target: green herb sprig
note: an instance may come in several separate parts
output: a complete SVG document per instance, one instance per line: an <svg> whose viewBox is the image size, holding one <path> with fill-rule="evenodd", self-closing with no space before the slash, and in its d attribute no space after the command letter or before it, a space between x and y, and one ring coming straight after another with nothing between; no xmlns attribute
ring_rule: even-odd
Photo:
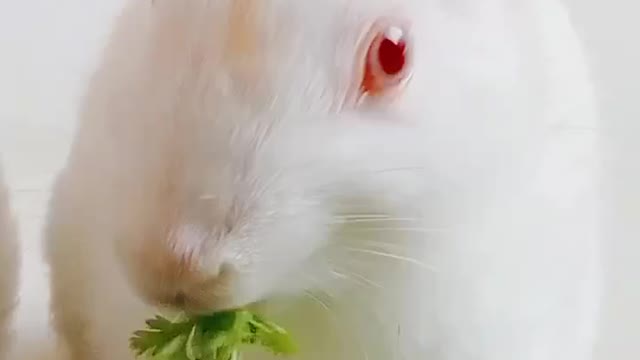
<svg viewBox="0 0 640 360"><path fill-rule="evenodd" d="M147 329L136 331L130 341L130 346L138 358L150 360L237 360L241 347L247 345L256 345L261 346L277 355L290 355L296 351L296 346L287 331L253 313L246 310L235 310L190 318L184 318L173 321L161 316L146 321Z"/></svg>

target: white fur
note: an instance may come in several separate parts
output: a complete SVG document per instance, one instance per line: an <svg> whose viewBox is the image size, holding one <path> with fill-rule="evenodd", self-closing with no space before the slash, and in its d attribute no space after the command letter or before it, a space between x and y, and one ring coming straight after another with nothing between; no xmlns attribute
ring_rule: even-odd
<svg viewBox="0 0 640 360"><path fill-rule="evenodd" d="M17 298L17 284L19 265L19 257L16 228L11 214L9 197L3 179L2 173L0 170L0 359L5 359L11 345L13 337L11 329L11 325Z"/></svg>
<svg viewBox="0 0 640 360"><path fill-rule="evenodd" d="M199 311L261 302L257 306L293 331L303 347L298 359L581 360L590 359L599 299L598 144L590 84L581 50L563 10L554 0L388 0L263 1L259 18L263 46L257 73L244 72L223 61L229 1L146 1L132 1L117 25L103 62L91 82L72 154L55 187L47 233L47 252L51 270L55 326L71 348L73 360L132 359L126 340L155 310L150 304L163 302L172 293L184 291ZM383 15L407 19L413 30L415 65L412 81L394 103L345 103L354 82L355 49L365 24ZM162 271L172 267L171 256L187 260L194 267L177 281ZM264 353L247 355L248 359L265 359Z"/></svg>

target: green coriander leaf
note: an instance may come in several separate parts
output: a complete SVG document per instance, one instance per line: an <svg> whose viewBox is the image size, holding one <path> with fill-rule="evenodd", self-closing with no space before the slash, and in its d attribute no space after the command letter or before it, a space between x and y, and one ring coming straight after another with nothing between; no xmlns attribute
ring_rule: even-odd
<svg viewBox="0 0 640 360"><path fill-rule="evenodd" d="M131 347L137 356L146 358L150 360L234 360L238 359L241 346L249 345L259 345L278 355L287 355L292 354L296 351L296 347L290 335L282 328L246 310L236 310L216 313L210 315L191 318L182 318L172 321L160 316L146 321L147 329L134 332L130 342Z"/></svg>

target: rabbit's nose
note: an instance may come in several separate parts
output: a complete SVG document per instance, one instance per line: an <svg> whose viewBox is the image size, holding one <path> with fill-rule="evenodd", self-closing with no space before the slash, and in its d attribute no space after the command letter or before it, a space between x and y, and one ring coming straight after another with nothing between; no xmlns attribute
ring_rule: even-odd
<svg viewBox="0 0 640 360"><path fill-rule="evenodd" d="M153 304L193 314L208 313L214 310L218 310L227 306L231 303L232 298L231 287L231 282L232 274L223 271L219 276L212 277L205 281L191 282L179 281L181 282L170 284L157 284L161 286L152 292L150 300Z"/></svg>
<svg viewBox="0 0 640 360"><path fill-rule="evenodd" d="M184 292L180 291L175 294L175 295L172 302L175 307L181 308L185 307L188 302L188 298L186 294Z"/></svg>
<svg viewBox="0 0 640 360"><path fill-rule="evenodd" d="M184 226L157 237L161 241L149 241L143 247L139 257L135 258L131 263L134 268L134 273L138 289L145 300L151 304L180 310L193 311L205 310L215 306L225 298L231 277L231 268L225 261L222 248L208 243L211 239L207 233L198 228L191 226Z"/></svg>

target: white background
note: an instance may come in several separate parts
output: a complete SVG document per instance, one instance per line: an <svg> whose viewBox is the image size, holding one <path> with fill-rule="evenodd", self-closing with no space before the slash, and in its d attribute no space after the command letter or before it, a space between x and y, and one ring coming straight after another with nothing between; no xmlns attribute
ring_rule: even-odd
<svg viewBox="0 0 640 360"><path fill-rule="evenodd" d="M565 0L569 5L577 27L583 38L590 55L601 104L602 119L609 126L608 131L618 151L609 158L609 165L615 167L614 177L609 185L618 190L617 196L621 206L614 215L613 226L615 231L606 245L608 278L605 317L603 323L603 339L599 349L599 360L640 360L640 190L640 99L640 23L638 19L640 4L635 0Z"/></svg>
<svg viewBox="0 0 640 360"><path fill-rule="evenodd" d="M22 360L47 359L49 353L46 328L46 285L38 243L50 181L64 159L72 129L73 105L80 93L83 79L90 70L97 50L108 30L109 20L122 0L0 0L0 156L12 193L14 210L19 221L24 253L21 304L16 321L19 326L15 358ZM603 323L603 338L598 348L599 360L640 360L640 276L640 243L633 235L640 234L640 206L639 191L631 192L629 184L640 187L640 161L632 161L640 156L640 146L634 146L640 136L640 106L637 97L640 93L640 25L636 25L640 5L634 0L593 1L589 0L566 0L571 8L574 19L590 54L602 107L603 118L610 126L610 133L617 136L616 144L628 160L611 162L618 170L615 180L621 198L627 205L626 211L613 217L618 234L606 244L608 279L605 317Z"/></svg>

